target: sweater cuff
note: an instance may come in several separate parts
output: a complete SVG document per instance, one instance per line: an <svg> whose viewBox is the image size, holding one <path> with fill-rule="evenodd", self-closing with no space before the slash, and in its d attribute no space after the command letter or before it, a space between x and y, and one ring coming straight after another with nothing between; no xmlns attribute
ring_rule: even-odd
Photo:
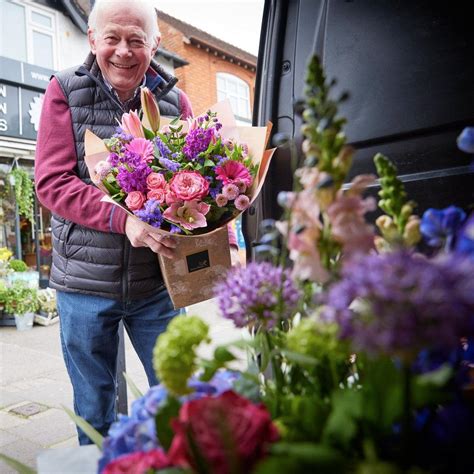
<svg viewBox="0 0 474 474"><path fill-rule="evenodd" d="M125 234L125 226L128 215L124 210L113 204L112 207L110 217L110 231L114 233Z"/></svg>

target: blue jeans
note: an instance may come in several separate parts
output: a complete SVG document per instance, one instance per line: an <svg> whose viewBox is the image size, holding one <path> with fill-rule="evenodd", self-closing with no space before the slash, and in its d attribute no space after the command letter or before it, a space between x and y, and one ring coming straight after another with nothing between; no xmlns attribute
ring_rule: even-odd
<svg viewBox="0 0 474 474"><path fill-rule="evenodd" d="M158 383L152 364L152 352L157 338L166 328L169 321L180 312L174 309L166 288L153 296L142 300L122 302L106 298L76 293L57 292L57 303L60 320L60 336L65 363L73 388L75 413L83 418L104 436L116 417L116 406L117 355L119 342L118 329L121 320L144 367L150 386ZM78 428L79 441L80 445L92 443L87 436Z"/></svg>

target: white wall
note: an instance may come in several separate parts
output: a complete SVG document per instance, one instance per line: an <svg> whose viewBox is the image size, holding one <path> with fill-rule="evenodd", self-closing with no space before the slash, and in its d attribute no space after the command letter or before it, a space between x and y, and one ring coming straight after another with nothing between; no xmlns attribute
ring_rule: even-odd
<svg viewBox="0 0 474 474"><path fill-rule="evenodd" d="M73 23L70 18L61 13L57 12L58 24L58 30L57 34L58 42L58 52L59 70L64 69L82 64L90 50L86 35L81 32Z"/></svg>

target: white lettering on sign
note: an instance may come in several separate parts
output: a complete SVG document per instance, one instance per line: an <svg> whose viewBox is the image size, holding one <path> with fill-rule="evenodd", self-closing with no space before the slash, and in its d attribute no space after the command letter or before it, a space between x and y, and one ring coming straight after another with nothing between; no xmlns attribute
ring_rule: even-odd
<svg viewBox="0 0 474 474"><path fill-rule="evenodd" d="M6 97L6 86L2 84L1 86L0 84L0 95L4 97Z"/></svg>
<svg viewBox="0 0 474 474"><path fill-rule="evenodd" d="M4 103L0 103L0 112L4 114L7 114L7 103L3 102Z"/></svg>
<svg viewBox="0 0 474 474"><path fill-rule="evenodd" d="M37 72L31 71L31 75L33 79L41 80L47 82L49 82L49 76Z"/></svg>
<svg viewBox="0 0 474 474"><path fill-rule="evenodd" d="M6 119L0 119L0 132L6 132L8 129L8 124Z"/></svg>

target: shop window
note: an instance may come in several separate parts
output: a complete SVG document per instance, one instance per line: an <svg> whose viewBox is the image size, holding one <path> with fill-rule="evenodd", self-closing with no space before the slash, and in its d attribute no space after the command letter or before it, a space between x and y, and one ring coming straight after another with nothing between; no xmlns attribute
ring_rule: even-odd
<svg viewBox="0 0 474 474"><path fill-rule="evenodd" d="M51 69L56 69L56 13L25 3L21 3L14 0L3 0L0 10L0 56L6 57Z"/></svg>
<svg viewBox="0 0 474 474"><path fill-rule="evenodd" d="M229 99L236 119L238 124L247 125L251 125L250 96L250 92L248 84L236 76L226 73L217 73L217 95L219 101L226 99Z"/></svg>

